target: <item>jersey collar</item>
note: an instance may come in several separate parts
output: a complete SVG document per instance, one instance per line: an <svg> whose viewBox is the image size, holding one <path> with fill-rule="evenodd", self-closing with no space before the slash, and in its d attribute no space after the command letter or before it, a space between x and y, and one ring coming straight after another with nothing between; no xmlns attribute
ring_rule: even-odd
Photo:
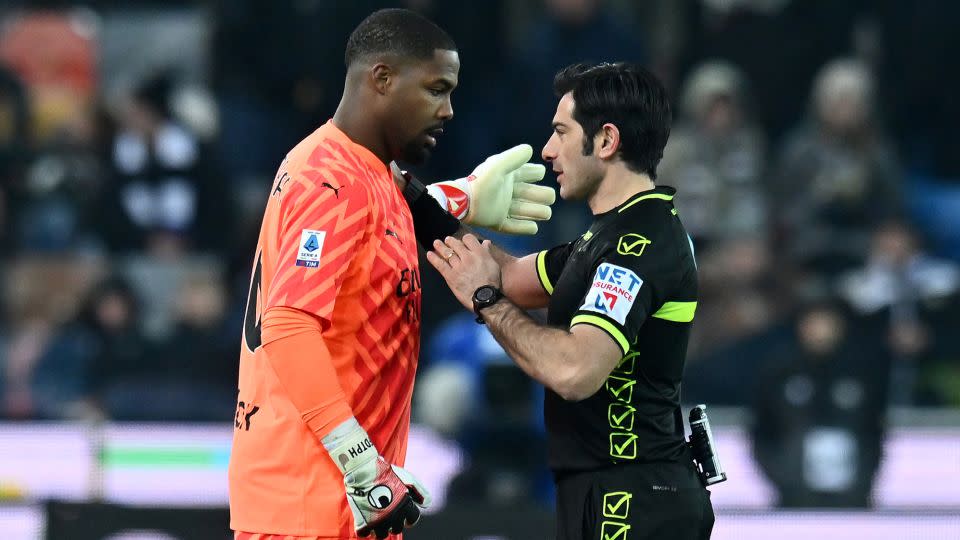
<svg viewBox="0 0 960 540"><path fill-rule="evenodd" d="M621 213L640 202L650 200L659 200L672 202L676 192L675 188L668 186L658 186L653 189L637 193L619 206L615 208L615 213Z"/></svg>

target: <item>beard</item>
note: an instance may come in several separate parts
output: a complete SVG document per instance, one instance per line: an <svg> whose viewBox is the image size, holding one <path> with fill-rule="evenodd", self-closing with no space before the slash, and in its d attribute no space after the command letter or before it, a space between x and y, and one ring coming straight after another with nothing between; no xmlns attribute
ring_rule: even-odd
<svg viewBox="0 0 960 540"><path fill-rule="evenodd" d="M401 155L401 161L415 165L423 164L431 157L431 149L416 139L414 140L409 142L402 148Z"/></svg>

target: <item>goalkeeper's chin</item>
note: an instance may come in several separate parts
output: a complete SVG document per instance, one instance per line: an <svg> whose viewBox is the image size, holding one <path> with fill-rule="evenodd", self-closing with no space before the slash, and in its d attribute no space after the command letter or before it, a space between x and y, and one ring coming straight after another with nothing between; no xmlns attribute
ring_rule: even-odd
<svg viewBox="0 0 960 540"><path fill-rule="evenodd" d="M414 165L424 164L431 156L435 143L431 140L424 141L423 139L418 139L404 146L402 154L401 161Z"/></svg>

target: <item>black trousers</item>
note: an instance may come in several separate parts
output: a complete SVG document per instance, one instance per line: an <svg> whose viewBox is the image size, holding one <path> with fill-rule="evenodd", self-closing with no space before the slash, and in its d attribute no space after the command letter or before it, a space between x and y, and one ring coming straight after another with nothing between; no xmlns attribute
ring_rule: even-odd
<svg viewBox="0 0 960 540"><path fill-rule="evenodd" d="M557 540L709 540L714 522L714 515L709 492L702 486L692 463L656 463L621 465L601 470L557 475Z"/></svg>

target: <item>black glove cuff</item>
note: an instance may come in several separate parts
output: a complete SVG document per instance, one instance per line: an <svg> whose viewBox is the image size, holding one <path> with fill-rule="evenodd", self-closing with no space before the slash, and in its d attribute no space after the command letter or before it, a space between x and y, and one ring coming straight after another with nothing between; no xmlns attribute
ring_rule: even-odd
<svg viewBox="0 0 960 540"><path fill-rule="evenodd" d="M460 229L460 222L440 206L439 202L427 193L424 185L408 173L403 173L408 182L403 193L409 205L413 219L416 239L425 250L432 250L434 240L441 239L454 235Z"/></svg>

